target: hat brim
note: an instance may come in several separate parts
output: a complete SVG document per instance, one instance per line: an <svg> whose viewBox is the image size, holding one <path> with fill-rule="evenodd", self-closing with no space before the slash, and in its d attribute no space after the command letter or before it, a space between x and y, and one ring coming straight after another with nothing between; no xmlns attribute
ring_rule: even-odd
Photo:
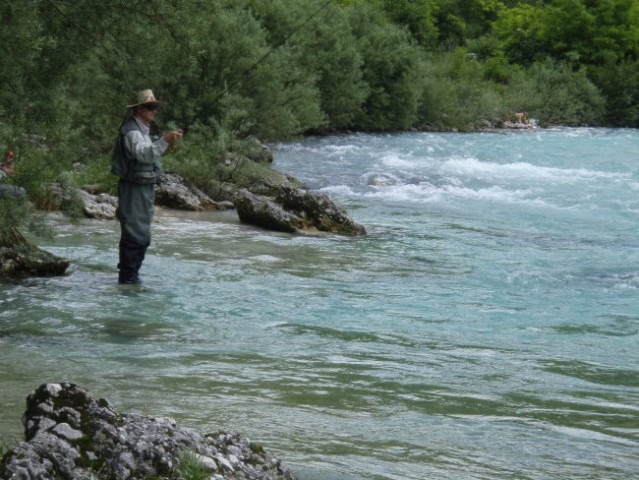
<svg viewBox="0 0 639 480"><path fill-rule="evenodd" d="M127 105L127 108L132 108L140 106L144 106L148 105L155 106L159 107L163 105L164 102L163 102L155 100L154 101L150 101Z"/></svg>

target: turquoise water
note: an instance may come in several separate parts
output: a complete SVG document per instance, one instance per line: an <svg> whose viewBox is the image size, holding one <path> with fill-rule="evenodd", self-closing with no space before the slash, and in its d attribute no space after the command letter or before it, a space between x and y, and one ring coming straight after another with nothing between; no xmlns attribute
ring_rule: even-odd
<svg viewBox="0 0 639 480"><path fill-rule="evenodd" d="M329 195L369 230L362 238L289 236L239 224L234 212L208 213L158 212L154 240L143 270L144 287L122 287L115 284L118 228L114 222L86 221L72 226L52 215L58 234L45 248L74 261L69 276L0 284L0 430L5 441L19 438L25 396L43 381L73 381L112 401L118 410L170 416L201 431L232 429L273 450L303 479L635 479L639 470L639 247L635 232L639 210L639 130L556 129L498 134L421 133L330 137L277 146L275 166Z"/></svg>

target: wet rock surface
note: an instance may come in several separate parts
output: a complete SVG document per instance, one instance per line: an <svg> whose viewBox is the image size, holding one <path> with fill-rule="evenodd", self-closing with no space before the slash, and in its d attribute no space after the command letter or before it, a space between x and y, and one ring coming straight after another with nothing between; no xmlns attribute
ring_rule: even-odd
<svg viewBox="0 0 639 480"><path fill-rule="evenodd" d="M203 435L191 429L178 426L174 419L164 417L156 418L135 414L119 414L106 399L95 398L82 388L70 383L49 383L41 386L27 398L27 409L23 417L25 440L5 455L0 464L0 478L16 480L54 480L107 479L120 480L153 478L158 479L177 479L184 475L184 469L193 468L206 472L207 478L218 480L294 480L294 475L273 455L243 436L226 432Z"/></svg>
<svg viewBox="0 0 639 480"><path fill-rule="evenodd" d="M180 210L194 211L236 209L239 217L242 222L270 230L294 233L308 233L316 231L346 235L362 235L366 233L365 228L354 221L326 195L308 190L284 174L280 174L279 183L261 179L257 180L248 188L239 188L231 182L221 185L215 195L211 196L190 184L176 173L165 173L159 179L155 192L155 204L162 207ZM92 193L90 188L85 187L80 194L86 217L102 219L116 219L117 198L103 193Z"/></svg>

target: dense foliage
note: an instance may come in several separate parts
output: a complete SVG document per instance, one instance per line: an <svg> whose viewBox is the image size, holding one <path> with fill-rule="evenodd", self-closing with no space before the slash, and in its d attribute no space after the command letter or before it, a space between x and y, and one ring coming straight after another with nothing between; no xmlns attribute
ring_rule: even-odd
<svg viewBox="0 0 639 480"><path fill-rule="evenodd" d="M0 148L18 151L16 182L25 186L41 206L49 202L43 185L60 180L60 172L73 171L65 176L70 183L93 179L109 190L114 184L106 175L112 142L134 91L150 87L166 104L157 127L181 126L186 132L182 151L167 160L168 166L196 179L213 170L226 155L251 147L244 139L280 140L304 134L351 130L454 129L470 131L499 122L522 110L543 124L639 126L639 2L633 0L231 0L110 0L0 0ZM80 173L71 167L78 162L85 167Z"/></svg>

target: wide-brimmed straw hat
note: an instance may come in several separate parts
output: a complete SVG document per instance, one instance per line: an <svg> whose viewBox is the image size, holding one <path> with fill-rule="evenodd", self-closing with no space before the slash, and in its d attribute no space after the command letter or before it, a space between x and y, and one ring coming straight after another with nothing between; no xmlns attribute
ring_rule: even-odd
<svg viewBox="0 0 639 480"><path fill-rule="evenodd" d="M163 102L156 99L151 89L145 89L137 92L136 97L133 101L134 102L126 107L131 108L138 106L147 105L151 105L160 106Z"/></svg>

